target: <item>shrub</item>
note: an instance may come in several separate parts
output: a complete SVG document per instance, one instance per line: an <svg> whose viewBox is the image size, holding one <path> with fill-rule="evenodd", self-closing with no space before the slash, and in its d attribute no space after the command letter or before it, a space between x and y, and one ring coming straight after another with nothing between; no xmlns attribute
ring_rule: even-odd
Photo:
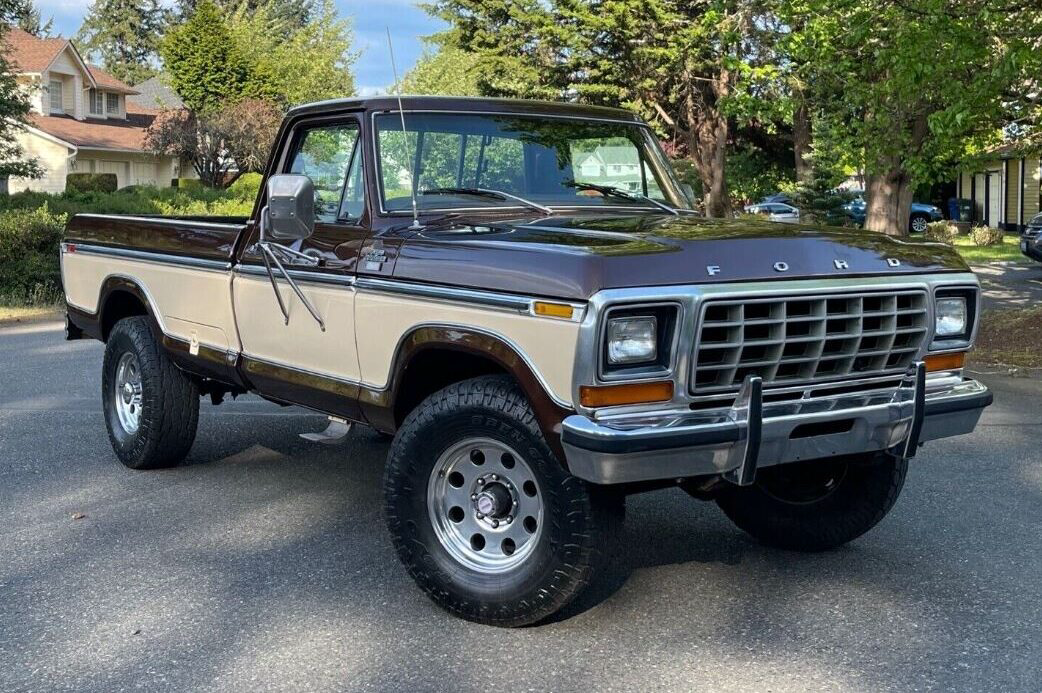
<svg viewBox="0 0 1042 693"><path fill-rule="evenodd" d="M260 173L250 172L242 175L227 188L228 192L237 198L252 201L256 199L263 177Z"/></svg>
<svg viewBox="0 0 1042 693"><path fill-rule="evenodd" d="M947 221L936 221L928 224L923 236L928 240L953 245L959 234L958 228L953 224Z"/></svg>
<svg viewBox="0 0 1042 693"><path fill-rule="evenodd" d="M65 214L54 214L45 205L33 210L11 210L0 212L0 294L9 302L50 302L59 294L61 285L58 255L58 247L66 222Z"/></svg>
<svg viewBox="0 0 1042 693"><path fill-rule="evenodd" d="M1004 237L1004 233L1002 230L986 226L980 226L972 229L970 235L973 242L976 246L988 247L1002 244Z"/></svg>
<svg viewBox="0 0 1042 693"><path fill-rule="evenodd" d="M180 178L175 179L177 188L184 190L198 190L206 188L205 187L200 179L194 178Z"/></svg>
<svg viewBox="0 0 1042 693"><path fill-rule="evenodd" d="M71 173L67 175L66 187L68 192L72 193L97 191L98 192L115 192L118 187L118 180L116 174L112 173Z"/></svg>

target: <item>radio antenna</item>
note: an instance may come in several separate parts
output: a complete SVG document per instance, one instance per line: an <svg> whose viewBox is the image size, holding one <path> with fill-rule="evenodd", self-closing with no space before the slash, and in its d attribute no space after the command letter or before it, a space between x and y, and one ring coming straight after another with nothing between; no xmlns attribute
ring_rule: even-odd
<svg viewBox="0 0 1042 693"><path fill-rule="evenodd" d="M394 78L395 94L397 99L403 137L403 145L409 158L410 195L413 219L410 229L419 229L423 228L418 219L417 190L415 176L416 163L414 154L408 140L401 94L401 86L396 67L393 45L389 28L385 26L392 70Z"/></svg>

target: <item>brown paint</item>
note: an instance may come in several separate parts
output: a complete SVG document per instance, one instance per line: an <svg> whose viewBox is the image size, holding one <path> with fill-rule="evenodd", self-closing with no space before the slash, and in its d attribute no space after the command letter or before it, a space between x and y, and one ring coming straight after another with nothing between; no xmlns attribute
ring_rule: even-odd
<svg viewBox="0 0 1042 693"><path fill-rule="evenodd" d="M240 370L251 387L268 399L303 406L325 413L355 421L364 422L359 405L359 385L293 369L243 356L240 361Z"/></svg>

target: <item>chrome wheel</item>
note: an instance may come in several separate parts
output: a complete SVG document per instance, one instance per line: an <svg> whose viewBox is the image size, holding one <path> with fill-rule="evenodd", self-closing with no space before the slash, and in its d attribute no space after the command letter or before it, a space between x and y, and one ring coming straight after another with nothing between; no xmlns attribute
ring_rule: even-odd
<svg viewBox="0 0 1042 693"><path fill-rule="evenodd" d="M142 394L141 375L137 357L132 353L127 352L122 355L117 365L114 386L114 399L117 416L121 426L126 433L131 435L137 432L140 424L142 407Z"/></svg>
<svg viewBox="0 0 1042 693"><path fill-rule="evenodd" d="M923 217L914 217L911 221L911 228L913 232L920 233L925 232L929 223L927 219Z"/></svg>
<svg viewBox="0 0 1042 693"><path fill-rule="evenodd" d="M490 574L505 572L515 568L528 558L538 541L542 530L544 509L541 491L531 468L519 454L501 442L485 438L472 438L453 445L442 454L434 465L428 485L427 500L429 516L439 542L456 561L473 570Z"/></svg>

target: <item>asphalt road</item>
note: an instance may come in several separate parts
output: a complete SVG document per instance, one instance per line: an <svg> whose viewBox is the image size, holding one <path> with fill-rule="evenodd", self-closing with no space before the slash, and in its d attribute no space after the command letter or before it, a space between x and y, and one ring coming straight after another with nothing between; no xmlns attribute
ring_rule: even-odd
<svg viewBox="0 0 1042 693"><path fill-rule="evenodd" d="M379 493L386 444L362 428L338 449L314 446L295 434L322 428L322 417L248 398L217 408L205 405L190 465L162 472L132 472L121 467L110 451L99 403L100 344L62 341L57 325L36 325L0 331L0 690L442 690L451 691L736 690L1032 690L1042 689L1042 382L986 377L998 398L975 435L928 445L913 465L902 497L889 517L867 536L831 554L801 555L762 548L731 526L714 505L690 500L677 490L631 498L621 562L581 603L553 623L508 632L453 619L425 600L400 567L382 525Z"/></svg>

